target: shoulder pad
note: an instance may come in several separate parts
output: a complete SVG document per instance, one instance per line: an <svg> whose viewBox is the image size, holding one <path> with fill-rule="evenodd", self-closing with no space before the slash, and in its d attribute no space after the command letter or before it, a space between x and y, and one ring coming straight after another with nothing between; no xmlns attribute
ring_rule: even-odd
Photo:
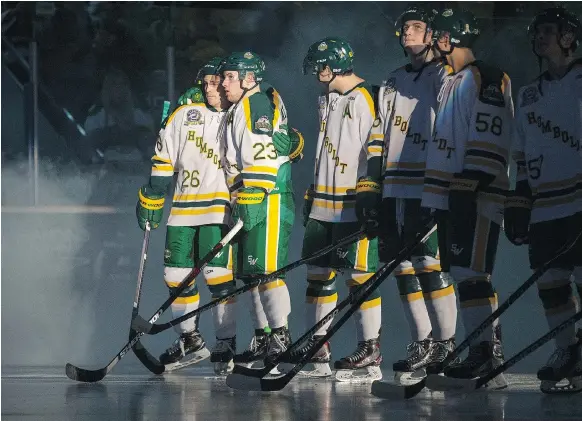
<svg viewBox="0 0 582 421"><path fill-rule="evenodd" d="M498 68L487 64L481 61L476 61L470 65L478 71L480 77L479 96L479 100L484 103L500 107L505 107L504 90L504 81L505 73Z"/></svg>
<svg viewBox="0 0 582 421"><path fill-rule="evenodd" d="M248 111L251 119L252 120L248 123L253 133L260 134L266 134L271 136L273 131L273 127L274 111L272 103L269 97L264 93L258 92L245 99L244 107L249 107ZM245 114L247 111L245 108Z"/></svg>

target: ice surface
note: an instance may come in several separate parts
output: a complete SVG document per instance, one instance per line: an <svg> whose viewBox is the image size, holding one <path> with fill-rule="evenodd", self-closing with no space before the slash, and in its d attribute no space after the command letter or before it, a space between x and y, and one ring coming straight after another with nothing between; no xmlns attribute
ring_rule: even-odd
<svg viewBox="0 0 582 421"><path fill-rule="evenodd" d="M145 375L143 369L125 365L106 377L100 384L75 383L64 376L64 367L39 368L23 367L2 368L2 419L13 420L82 421L131 420L148 421L251 420L255 421L318 420L387 420L394 421L417 420L444 420L451 421L472 420L487 421L510 420L582 420L582 394L563 396L549 396L541 393L534 375L509 375L510 387L503 391L485 391L464 395L423 392L409 401L389 401L376 398L370 394L370 385L347 385L328 380L296 379L280 392L248 392L231 390L225 384L224 379L215 378L209 367L199 367L161 376ZM385 379L391 379L392 373L385 372Z"/></svg>

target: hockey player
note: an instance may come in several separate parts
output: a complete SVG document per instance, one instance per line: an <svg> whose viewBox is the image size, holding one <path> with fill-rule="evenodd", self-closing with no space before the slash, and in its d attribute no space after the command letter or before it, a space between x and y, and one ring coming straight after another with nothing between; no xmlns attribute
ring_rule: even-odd
<svg viewBox="0 0 582 421"><path fill-rule="evenodd" d="M142 229L149 220L153 229L157 228L162 218L165 192L177 172L174 196L167 224L166 243L164 255L164 279L170 291L180 283L197 263L228 231L227 223L230 217L230 196L221 163L219 129L229 104L217 73L221 58L214 58L202 69L199 75L202 80L205 102L196 102L178 107L167 119L160 131L152 161L152 170L149 182L140 189L137 210L138 223ZM160 357L160 362L169 369L181 367L207 358L210 354L198 329L198 316L181 323L175 327L180 336ZM222 373L234 354L236 326L234 299L220 304L212 310L217 340L211 361L217 362L217 372ZM214 298L223 296L235 289L232 271L231 252L229 246L210 262L202 274ZM194 282L170 305L174 319L199 307L199 296L197 284Z"/></svg>
<svg viewBox="0 0 582 421"><path fill-rule="evenodd" d="M513 157L517 165L516 189L506 202L505 215L505 232L509 240L515 245L528 244L531 268L537 270L547 261L572 244L582 230L582 61L572 57L582 38L580 19L563 8L557 7L544 10L535 17L528 30L534 53L548 69L533 82L521 88L515 122ZM574 280L578 293L582 297L582 239L579 239L570 249L556 260L537 282L538 289L550 330L580 310L571 286L570 277ZM546 364L536 373L542 382L541 390L546 393L582 391L582 337L577 339L575 326L571 325L555 338L556 349ZM557 382L569 378L569 385L557 386Z"/></svg>
<svg viewBox="0 0 582 421"><path fill-rule="evenodd" d="M433 136L428 146L423 193L422 206L449 211L451 274L456 282L463 321L467 334L473 332L487 316L497 309L497 295L490 279L494 264L503 209L503 201L509 185L507 172L513 114L510 80L502 71L475 59L471 47L480 32L475 18L470 12L455 8L443 10L436 15L433 24L436 37L436 46L454 71L441 89ZM503 362L500 329L496 320L470 347L468 357L462 361L453 363L444 368L445 375L458 378L472 378L486 374ZM508 385L501 374L491 381L489 387L502 388Z"/></svg>
<svg viewBox="0 0 582 421"><path fill-rule="evenodd" d="M264 62L253 52L232 53L221 65L220 69L227 98L233 104L228 111L225 142L225 169L228 185L234 201L233 220L243 219L244 224L243 231L235 250L236 276L244 282L250 282L261 275L270 274L286 264L289 237L294 219L293 187L291 182L289 157L278 154L275 145L279 131L286 128L286 110L279 105L280 97L272 90L263 91L260 86L265 70ZM262 358L272 358L286 350L291 340L287 325L287 318L290 311L290 299L285 280L281 277L259 287L258 293L271 333L267 336L258 328L245 358L237 358L241 362L249 362Z"/></svg>
<svg viewBox="0 0 582 421"><path fill-rule="evenodd" d="M304 207L304 221L306 228L301 255L306 256L360 229L355 210L355 196L358 178L366 174L366 141L375 118L375 109L372 90L365 82L353 72L353 51L348 42L339 38L325 38L311 45L304 60L303 73L317 75L318 81L324 85L325 91L319 99L320 130L318 139L314 183L307 192ZM349 277L348 284L351 290L366 282L376 272L378 263L377 240L365 238L348 247L307 264L307 326L312 326L335 307L338 297L335 284L337 271L345 271ZM379 293L375 291L356 313L358 346L355 352L335 362L336 379L342 381L369 381L381 379L380 365L382 358L380 350L381 301ZM326 343L314 356L315 370L309 374L315 376L331 376L329 365L331 358L330 346ZM330 322L320 329L306 345L292 354L289 362L296 362L329 328ZM365 368L367 372L364 376L358 375L355 370Z"/></svg>
<svg viewBox="0 0 582 421"><path fill-rule="evenodd" d="M378 97L378 117L374 123L368 141L368 183L375 188L358 192L356 208L363 223L372 215L381 199L379 217L380 260L388 262L413 238L430 216L430 210L421 206L427 145L431 139L437 106L437 97L444 80L452 69L435 56L432 46L432 13L418 6L409 6L396 21L396 33L410 63L393 71L380 89ZM441 361L455 346L454 337L457 313L455 292L446 257L447 247L441 248L440 261L437 232L428 241L417 248L409 260L403 261L395 271L396 280L413 341L407 347L407 357L394 363L395 380L402 384L414 383L426 375L425 368L430 362ZM444 224L438 226L440 239L445 239Z"/></svg>

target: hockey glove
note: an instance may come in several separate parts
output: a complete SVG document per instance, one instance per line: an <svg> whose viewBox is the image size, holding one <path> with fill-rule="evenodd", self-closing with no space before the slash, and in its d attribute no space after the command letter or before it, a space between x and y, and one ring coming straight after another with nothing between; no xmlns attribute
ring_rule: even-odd
<svg viewBox="0 0 582 421"><path fill-rule="evenodd" d="M305 227L307 224L311 211L315 194L314 187L313 183L306 191L304 196L303 215L303 226Z"/></svg>
<svg viewBox="0 0 582 421"><path fill-rule="evenodd" d="M159 225L163 216L163 210L165 198L165 194L153 189L148 185L146 185L141 187L138 193L138 201L136 207L136 214L138 222L140 228L145 231L147 221L150 221L151 229L156 229Z"/></svg>
<svg viewBox="0 0 582 421"><path fill-rule="evenodd" d="M468 178L456 177L451 180L449 190L449 196L448 203L451 219L458 222L459 227L464 227L471 226L474 219L477 213L477 189L479 184L478 180Z"/></svg>
<svg viewBox="0 0 582 421"><path fill-rule="evenodd" d="M505 199L504 220L504 231L506 236L510 242L517 246L529 243L529 228L531 213L531 208L532 204L531 199L525 196L520 196L513 192Z"/></svg>
<svg viewBox="0 0 582 421"><path fill-rule="evenodd" d="M355 207L356 217L366 230L367 236L372 238L378 235L378 211L382 198L381 185L370 177L361 177L356 186L356 202Z"/></svg>
<svg viewBox="0 0 582 421"><path fill-rule="evenodd" d="M303 158L302 152L304 145L304 139L302 135L298 130L293 128L288 133L287 129L287 125L281 125L281 130L273 133L273 143L278 155L283 156L289 156L290 161L294 163L299 161Z"/></svg>
<svg viewBox="0 0 582 421"><path fill-rule="evenodd" d="M247 231L247 232L266 219L266 201L265 201L267 194L265 190L257 187L245 187L247 188L242 188L238 191L235 204L232 213L232 217L235 223L239 220L243 220L243 230Z"/></svg>
<svg viewBox="0 0 582 421"><path fill-rule="evenodd" d="M204 97L203 92L200 86L193 86L181 95L178 100L178 106L187 105L197 103L204 103Z"/></svg>

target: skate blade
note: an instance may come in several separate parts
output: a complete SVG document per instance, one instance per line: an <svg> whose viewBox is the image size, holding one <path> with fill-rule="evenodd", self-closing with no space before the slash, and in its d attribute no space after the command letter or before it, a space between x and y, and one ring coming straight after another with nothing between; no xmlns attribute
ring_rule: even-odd
<svg viewBox="0 0 582 421"><path fill-rule="evenodd" d="M165 365L165 372L172 372L186 367L192 365L196 364L210 357L210 351L206 348L198 351L190 354L183 359L175 363Z"/></svg>
<svg viewBox="0 0 582 421"><path fill-rule="evenodd" d="M426 370L422 368L417 370L413 372L395 372L394 379L396 383L401 385L406 386L412 385L418 383L426 377Z"/></svg>
<svg viewBox="0 0 582 421"><path fill-rule="evenodd" d="M299 376L303 378L326 378L331 377L333 373L328 363L312 363L313 369L311 370L303 370L298 373Z"/></svg>
<svg viewBox="0 0 582 421"><path fill-rule="evenodd" d="M382 380L382 373L380 367L376 366L369 366L364 368L355 370L337 370L335 376L335 380L341 383L371 383L378 380Z"/></svg>
<svg viewBox="0 0 582 421"><path fill-rule="evenodd" d="M548 394L572 394L582 392L582 376L575 377L571 377L558 382L552 381L542 381L540 385L540 389L543 393Z"/></svg>

